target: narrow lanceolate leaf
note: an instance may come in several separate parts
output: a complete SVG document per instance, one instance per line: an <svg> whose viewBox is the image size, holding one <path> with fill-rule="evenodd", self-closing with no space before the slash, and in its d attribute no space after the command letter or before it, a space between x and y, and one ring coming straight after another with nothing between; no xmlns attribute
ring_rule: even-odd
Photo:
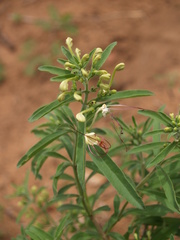
<svg viewBox="0 0 180 240"><path fill-rule="evenodd" d="M64 80L71 78L75 76L74 74L64 74L66 75L55 76L57 77L52 77L50 80L53 82L62 82Z"/></svg>
<svg viewBox="0 0 180 240"><path fill-rule="evenodd" d="M172 125L172 121L171 120L168 116L161 112L157 112L149 110L140 110L139 113L146 116L150 117L159 121L165 125Z"/></svg>
<svg viewBox="0 0 180 240"><path fill-rule="evenodd" d="M164 130L160 129L162 130L156 130L149 132L146 133L142 136L146 137L153 136L160 135L165 133Z"/></svg>
<svg viewBox="0 0 180 240"><path fill-rule="evenodd" d="M42 230L42 229L32 226L31 227L25 230L26 234L32 238L34 240L53 240L53 237L47 233Z"/></svg>
<svg viewBox="0 0 180 240"><path fill-rule="evenodd" d="M38 69L38 70L43 71L49 72L49 73L57 75L63 75L72 73L68 70L59 68L59 67L45 65L44 66L40 66Z"/></svg>
<svg viewBox="0 0 180 240"><path fill-rule="evenodd" d="M40 151L52 142L61 136L67 133L69 131L65 130L61 130L63 131L60 131L50 134L42 139L31 148L29 150L20 160L17 165L17 167L21 167L23 165L33 157L36 153Z"/></svg>
<svg viewBox="0 0 180 240"><path fill-rule="evenodd" d="M126 153L131 154L133 154L141 152L145 152L150 151L156 148L160 148L163 147L164 144L168 142L153 142L155 143L150 143L141 145L133 148Z"/></svg>
<svg viewBox="0 0 180 240"><path fill-rule="evenodd" d="M59 225L56 229L55 236L54 235L54 240L59 240L62 235L64 228L65 228L73 221L68 218L70 218L69 215L66 215L66 216L62 218Z"/></svg>
<svg viewBox="0 0 180 240"><path fill-rule="evenodd" d="M86 145L84 136L85 132L85 124L80 122L78 124L78 130L76 138L75 153L75 159L77 166L77 172L79 180L80 183L83 189L85 188L85 161Z"/></svg>
<svg viewBox="0 0 180 240"><path fill-rule="evenodd" d="M153 94L153 93L147 90L127 90L123 91L120 91L113 94L109 96L100 97L96 100L107 101L115 100L119 99L132 98L139 97L148 96L152 96Z"/></svg>
<svg viewBox="0 0 180 240"><path fill-rule="evenodd" d="M102 65L103 65L110 54L112 50L117 43L118 42L114 42L112 43L108 46L107 47L103 52L101 56L101 58L97 63L95 67L96 69L100 69Z"/></svg>
<svg viewBox="0 0 180 240"><path fill-rule="evenodd" d="M156 165L164 160L167 155L175 148L177 144L176 142L171 142L173 143L168 144L166 147L161 150L157 156L148 163L147 167L151 167Z"/></svg>
<svg viewBox="0 0 180 240"><path fill-rule="evenodd" d="M138 194L134 187L130 182L127 177L121 170L112 160L107 154L105 154L103 150L99 147L97 147L97 151L99 155L98 157L89 152L89 154L91 157L93 161L112 185L117 191L120 195L124 197L127 201L138 208L141 208L141 210L144 206L142 200Z"/></svg>
<svg viewBox="0 0 180 240"><path fill-rule="evenodd" d="M33 122L39 119L62 105L67 104L72 101L73 101L74 98L72 96L68 96L70 97L64 98L66 99L60 102L57 100L54 101L49 104L43 106L38 109L33 113L29 119L30 122Z"/></svg>
<svg viewBox="0 0 180 240"><path fill-rule="evenodd" d="M176 196L174 189L174 187L171 180L166 172L159 166L157 166L157 172L160 183L161 181L162 187L164 190L166 197L168 201L173 207L173 208L177 210L176 211L180 212L180 210L179 205L177 201Z"/></svg>
<svg viewBox="0 0 180 240"><path fill-rule="evenodd" d="M68 49L63 46L62 45L61 50L62 52L67 58L70 62L75 63L75 61L72 55L71 54Z"/></svg>

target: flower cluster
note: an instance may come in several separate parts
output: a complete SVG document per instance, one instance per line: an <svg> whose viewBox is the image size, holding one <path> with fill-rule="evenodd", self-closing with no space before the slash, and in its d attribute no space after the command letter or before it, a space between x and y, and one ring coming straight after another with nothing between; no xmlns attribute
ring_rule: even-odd
<svg viewBox="0 0 180 240"><path fill-rule="evenodd" d="M63 53L67 56L68 60L67 61L63 60L61 62L64 66L65 70L64 70L67 74L61 77L62 80L59 87L60 91L60 95L58 97L58 101L63 101L67 95L73 95L74 99L84 104L84 100L86 101L86 105L82 112L78 113L76 116L77 120L81 122L85 122L86 118L84 114L90 111L93 111L92 107L87 105L88 101L86 97L89 93L98 91L97 97L102 97L106 95L110 95L116 92L116 90L111 88L115 75L116 71L124 70L124 63L119 63L114 69L112 75L105 70L99 69L102 63L100 62L103 56L104 52L101 48L97 48L93 50L90 54L84 54L81 58L81 50L77 48L73 51L73 45L72 38L68 37L66 41L67 48L62 48ZM94 76L98 76L97 86L89 90L87 86L90 79L94 77ZM83 88L79 87L78 81L84 86ZM91 59L91 64L89 63ZM105 109L103 113L104 115ZM89 69L86 68L89 67ZM84 94L84 99L83 97Z"/></svg>
<svg viewBox="0 0 180 240"><path fill-rule="evenodd" d="M164 128L164 132L167 133L171 133L171 135L173 135L175 139L176 142L179 142L180 140L180 115L176 115L175 117L174 113L170 113L172 114L169 114L171 119L171 125Z"/></svg>

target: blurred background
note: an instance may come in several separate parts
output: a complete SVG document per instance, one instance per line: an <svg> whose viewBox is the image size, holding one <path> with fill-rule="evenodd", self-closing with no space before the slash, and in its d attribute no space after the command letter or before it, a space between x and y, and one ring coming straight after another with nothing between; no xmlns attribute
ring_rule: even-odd
<svg viewBox="0 0 180 240"><path fill-rule="evenodd" d="M21 230L15 222L16 215L18 211L17 200L6 197L13 192L12 184L21 184L30 165L28 164L20 169L15 168L20 157L38 140L29 132L37 123L28 123L28 117L39 107L57 98L59 84L49 82L50 75L37 70L38 66L46 64L53 64L58 66L56 59L62 57L60 46L65 44L65 39L69 36L73 38L74 46L80 48L83 54L90 52L93 48L98 47L104 48L112 42L117 41L117 45L110 56L105 67L111 73L115 65L123 61L126 66L124 71L117 74L114 86L118 90L141 89L147 89L154 92L156 96L149 98L127 100L122 102L136 106L156 110L165 105L165 113L173 112L177 114L179 110L180 84L180 1L158 0L154 1L122 0L89 0L85 1L79 0L70 1L64 0L0 0L0 110L0 190L1 194L0 203L2 210L0 217L0 239L8 240L15 236ZM49 162L43 169L45 176L43 180L51 192L51 185L50 176L55 172L56 162ZM32 183L35 181L33 176L30 176Z"/></svg>

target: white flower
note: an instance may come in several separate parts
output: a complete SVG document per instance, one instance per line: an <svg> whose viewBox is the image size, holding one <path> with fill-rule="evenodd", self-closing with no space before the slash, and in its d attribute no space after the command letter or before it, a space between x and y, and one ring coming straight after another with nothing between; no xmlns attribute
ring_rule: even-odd
<svg viewBox="0 0 180 240"><path fill-rule="evenodd" d="M85 141L87 145L91 145L91 146L95 145L99 145L100 139L97 135L96 137L96 134L93 132L89 133L86 133L85 136Z"/></svg>
<svg viewBox="0 0 180 240"><path fill-rule="evenodd" d="M106 104L103 104L101 108L102 113L103 117L107 117L105 116L109 113L109 109Z"/></svg>

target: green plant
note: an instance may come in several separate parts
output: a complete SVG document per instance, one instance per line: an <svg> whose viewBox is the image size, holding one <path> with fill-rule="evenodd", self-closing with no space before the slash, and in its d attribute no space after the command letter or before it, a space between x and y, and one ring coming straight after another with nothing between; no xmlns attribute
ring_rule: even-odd
<svg viewBox="0 0 180 240"><path fill-rule="evenodd" d="M117 42L112 43L104 50L97 48L81 57L81 51L77 48L73 50L72 38L66 38L67 49L63 45L61 49L66 59L57 59L64 68L45 65L39 68L40 71L46 71L56 75L51 81L60 82L60 92L58 99L36 110L28 120L32 122L46 116L47 122L36 127L32 132L42 139L32 147L19 161L18 167L22 166L32 158L32 170L36 177L41 178L40 169L49 156L59 159L60 163L52 179L52 186L54 194L52 202L63 201L57 211L64 213L57 226L45 231L34 226L27 227L24 231L25 235L35 239L121 239L126 240L130 239L143 240L174 239L174 235L180 236L179 221L178 217L179 211L179 179L180 115L174 116L173 114L167 115L160 111L152 111L120 104L116 101L126 98L149 96L153 94L146 90L135 90L117 91L112 88L116 72L124 69L124 63L117 64L111 74L101 68ZM113 111L122 109L135 110L149 118L138 124L133 116L131 125L126 124L121 117L115 117ZM102 193L109 187L114 187L116 191L114 195L113 210L107 204L97 208L96 203L100 198ZM92 195L87 195L87 182L97 174L102 174L106 180ZM114 131L95 127L96 122L109 114ZM126 232L123 236L120 232L114 232L113 227L127 216L131 216L131 220L126 227ZM108 219L101 223L97 220L96 216L104 211L110 211ZM80 108L80 112L74 115L71 104L75 101ZM65 179L70 183L60 187L58 183ZM87 168L91 170L91 174L85 179L85 172ZM114 156L119 159L120 165L115 164L112 158ZM72 168L72 175L66 172L67 168ZM96 85L92 86L92 79L96 80ZM61 154L64 148L68 154ZM176 212L177 216L168 215ZM75 187L77 192L71 191Z"/></svg>

